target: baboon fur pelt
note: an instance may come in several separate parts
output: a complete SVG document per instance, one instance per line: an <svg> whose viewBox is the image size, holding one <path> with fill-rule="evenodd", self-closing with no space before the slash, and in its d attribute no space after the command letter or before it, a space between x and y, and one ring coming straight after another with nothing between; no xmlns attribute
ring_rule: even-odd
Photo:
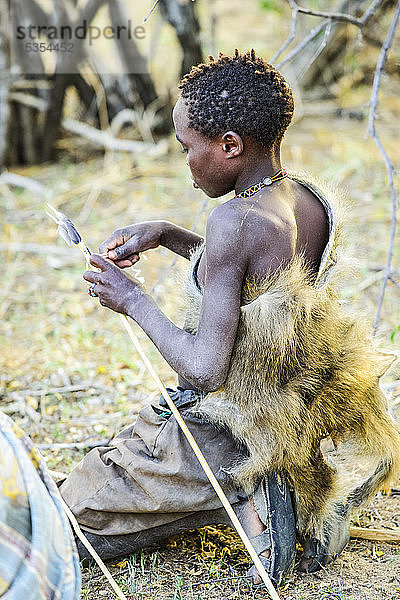
<svg viewBox="0 0 400 600"><path fill-rule="evenodd" d="M216 426L228 428L238 440L247 446L249 457L236 466L232 473L239 485L251 494L260 477L268 472L283 469L289 475L294 488L298 531L301 536L322 539L344 503L346 512L367 502L384 486L389 486L400 474L400 437L388 413L386 399L379 386L379 379L393 362L393 356L380 353L373 344L370 326L358 315L351 315L343 309L337 293L340 284L343 260L340 256L342 221L342 204L339 192L291 174L293 179L320 193L330 204L332 211L330 242L324 255L318 276L311 277L301 257L296 257L282 270L261 280L246 280L243 287L240 319L227 379L220 389L207 395L195 411ZM375 465L369 478L357 489L346 489L334 464L328 464L320 452L320 441L329 436L340 439L340 456L356 464L360 457L368 458ZM197 330L203 294L193 279L193 267L203 247L199 246L191 256L191 267L185 278L187 296L185 329L194 334Z"/></svg>

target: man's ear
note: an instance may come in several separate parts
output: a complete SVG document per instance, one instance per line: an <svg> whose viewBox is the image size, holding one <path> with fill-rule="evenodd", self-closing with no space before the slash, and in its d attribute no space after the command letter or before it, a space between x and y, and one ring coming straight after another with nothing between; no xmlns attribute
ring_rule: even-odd
<svg viewBox="0 0 400 600"><path fill-rule="evenodd" d="M226 158L233 158L238 156L243 153L244 148L244 144L242 139L240 135L232 131L228 131L221 136L222 144L222 149L226 154Z"/></svg>

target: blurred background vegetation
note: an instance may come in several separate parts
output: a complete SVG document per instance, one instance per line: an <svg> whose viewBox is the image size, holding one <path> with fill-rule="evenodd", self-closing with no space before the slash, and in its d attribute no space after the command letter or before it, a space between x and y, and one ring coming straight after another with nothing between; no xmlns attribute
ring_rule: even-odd
<svg viewBox="0 0 400 600"><path fill-rule="evenodd" d="M293 4L284 0L160 0L145 24L145 36L125 44L102 39L91 46L84 39L70 56L63 52L26 53L14 41L17 23L61 24L87 21L101 27L131 19L134 26L141 26L153 5L149 0L11 0L12 11L0 4L0 213L1 217L0 362L1 409L16 419L42 448L51 468L68 470L83 454L83 445L109 440L119 429L130 423L140 408L159 394L133 349L117 317L88 296L81 275L85 267L80 253L58 238L54 225L44 213L48 201L70 217L93 250L116 228L132 222L162 218L203 232L208 213L220 200L211 200L192 188L189 174L172 129L171 113L181 74L210 53L254 50L270 61L289 37L293 22ZM313 173L347 191L351 201L346 228L355 272L342 289L343 300L358 308L374 323L385 274L393 215L387 169L373 137L366 135L374 75L380 52L398 7L394 0L381 0L364 27L332 19L294 55L293 51L325 18L298 13L294 37L275 61L295 90L296 114L283 146L283 165ZM393 166L398 169L399 75L400 42L396 34L382 70L375 124ZM187 261L174 257L166 248L147 252L148 260L138 263L147 286L170 319L182 326L181 299L177 284ZM391 268L377 330L381 347L398 351L400 335L400 267L397 234ZM364 0L306 0L302 6L312 10L345 13L360 19L371 4ZM139 330L139 336L166 386L176 384L175 374ZM384 380L393 416L398 417L400 391L398 367L394 367Z"/></svg>

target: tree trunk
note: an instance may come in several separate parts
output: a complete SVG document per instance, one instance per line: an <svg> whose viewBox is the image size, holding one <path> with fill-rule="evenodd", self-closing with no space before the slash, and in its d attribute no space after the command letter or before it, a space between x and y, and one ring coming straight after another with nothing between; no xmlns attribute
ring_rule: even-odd
<svg viewBox="0 0 400 600"><path fill-rule="evenodd" d="M118 113L127 109L133 109L138 116L137 120L141 134L150 139L152 133L163 134L170 132L171 124L169 100L160 100L152 78L146 67L146 63L135 42L124 37L117 41L117 48L123 67L122 73L110 74L100 68L94 70L94 80L83 77L79 69L80 61L88 58L84 40L74 38L74 52L55 53L57 63L53 74L46 74L40 52L27 52L25 45L27 40L13 40L11 56L8 50L4 30L0 30L0 67L2 79L0 93L0 170L3 164L37 163L53 159L55 143L60 135L66 89L70 86L74 86L86 110L84 115L97 127L101 124L106 127ZM19 26L27 28L32 24L59 27L68 23L72 28L86 21L88 27L103 4L108 4L111 20L114 26L126 21L122 2L118 0L88 0L83 9L79 9L82 3L75 0L52 0L50 10L38 0L12 0L11 8L12 28ZM183 51L182 72L186 71L202 58L198 23L191 3L184 0L162 0L168 20L175 29ZM8 17L8 0L0 0L0 5L3 9L2 20ZM99 90L105 94L106 111L98 106ZM100 58L93 52L89 57L94 65L100 65ZM146 111L144 125L140 130L142 111ZM9 73L15 73L14 84L9 81ZM49 39L54 45L61 40ZM101 122L100 115L109 117ZM71 22L71 14L76 15ZM99 84L94 83L97 76Z"/></svg>
<svg viewBox="0 0 400 600"><path fill-rule="evenodd" d="M4 169L8 131L9 115L8 96L11 83L10 66L10 53L9 42L7 34L8 26L8 13L6 3L0 5L0 172Z"/></svg>
<svg viewBox="0 0 400 600"><path fill-rule="evenodd" d="M172 26L175 30L183 52L183 56L181 66L181 74L182 76L189 72L192 66L197 64L203 61L203 56L202 47L200 39L200 26L195 12L194 3L189 0L160 0L160 5L162 13L165 18Z"/></svg>

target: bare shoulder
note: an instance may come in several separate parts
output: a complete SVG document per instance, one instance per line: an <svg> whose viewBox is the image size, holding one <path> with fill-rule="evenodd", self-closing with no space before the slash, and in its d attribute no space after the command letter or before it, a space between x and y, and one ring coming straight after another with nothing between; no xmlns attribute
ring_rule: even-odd
<svg viewBox="0 0 400 600"><path fill-rule="evenodd" d="M261 238L265 240L290 235L292 231L296 226L293 212L282 208L282 204L271 202L266 207L262 202L259 204L232 199L232 200L218 206L211 212L207 224L207 235L226 236L232 243L243 242L256 242Z"/></svg>
<svg viewBox="0 0 400 600"><path fill-rule="evenodd" d="M206 253L208 269L215 267L222 267L229 270L235 269L243 275L246 270L247 260L247 253L243 245L244 235L240 212L229 204L225 203L214 208L210 214L207 222L206 233Z"/></svg>
<svg viewBox="0 0 400 600"><path fill-rule="evenodd" d="M248 276L256 275L261 276L277 268L292 258L294 251L296 235L296 223L292 211L282 208L282 204L269 201L267 206L264 202L244 202L234 199L215 208L210 215L207 225L206 241L207 257L213 260L213 256L218 256L220 261L227 262L234 262L238 270Z"/></svg>

